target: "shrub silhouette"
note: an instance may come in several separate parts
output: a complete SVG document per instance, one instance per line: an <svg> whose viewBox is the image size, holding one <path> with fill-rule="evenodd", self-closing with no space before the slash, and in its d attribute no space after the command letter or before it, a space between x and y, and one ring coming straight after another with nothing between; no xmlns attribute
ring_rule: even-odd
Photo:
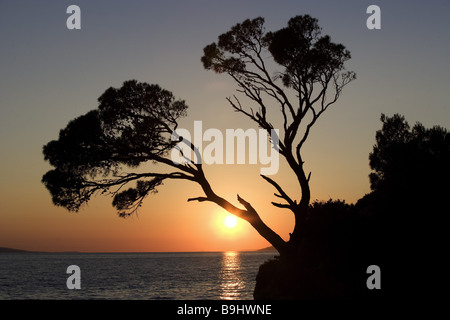
<svg viewBox="0 0 450 320"><path fill-rule="evenodd" d="M414 298L438 294L442 279L445 274L443 252L446 252L447 232L439 227L444 225L443 209L446 197L450 192L449 184L450 136L446 129L436 126L428 130L419 122L411 129L404 117L397 114L391 117L381 115L382 129L376 132L376 142L369 156L372 171L370 177L372 191L352 205L339 200L317 201L311 204L306 222L306 230L301 255L302 259L291 265L280 259L269 260L259 268L255 293L255 299L347 298ZM369 275L365 272L370 265L378 265L381 270L381 290L369 290L365 284Z"/></svg>

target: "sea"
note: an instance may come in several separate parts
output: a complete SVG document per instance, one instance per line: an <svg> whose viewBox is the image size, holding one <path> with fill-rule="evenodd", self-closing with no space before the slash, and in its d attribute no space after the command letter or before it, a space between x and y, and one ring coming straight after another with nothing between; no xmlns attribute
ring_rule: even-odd
<svg viewBox="0 0 450 320"><path fill-rule="evenodd" d="M0 300L147 300L252 300L256 276L260 265L277 254L273 251L260 251L256 252L199 252L177 253L0 253ZM76 271L69 266L78 266ZM79 289L73 286L79 283Z"/></svg>

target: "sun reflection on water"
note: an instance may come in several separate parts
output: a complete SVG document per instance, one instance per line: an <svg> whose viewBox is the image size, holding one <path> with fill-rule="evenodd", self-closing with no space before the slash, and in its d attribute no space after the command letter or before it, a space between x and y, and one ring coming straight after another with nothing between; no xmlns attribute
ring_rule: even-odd
<svg viewBox="0 0 450 320"><path fill-rule="evenodd" d="M245 288L245 282L242 277L241 260L239 252L223 252L222 259L222 267L220 273L220 299L231 300L240 299L242 290Z"/></svg>

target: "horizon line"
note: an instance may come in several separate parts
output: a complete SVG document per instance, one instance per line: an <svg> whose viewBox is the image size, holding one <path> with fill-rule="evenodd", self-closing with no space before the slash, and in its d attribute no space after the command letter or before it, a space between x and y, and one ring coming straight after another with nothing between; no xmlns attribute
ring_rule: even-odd
<svg viewBox="0 0 450 320"><path fill-rule="evenodd" d="M259 249L232 250L204 250L182 251L79 251L75 250L55 251L40 251L19 249L7 247L0 247L0 254L3 253L212 253L235 252L261 252L265 251L269 252L272 251L276 252L276 250L271 247L267 247Z"/></svg>

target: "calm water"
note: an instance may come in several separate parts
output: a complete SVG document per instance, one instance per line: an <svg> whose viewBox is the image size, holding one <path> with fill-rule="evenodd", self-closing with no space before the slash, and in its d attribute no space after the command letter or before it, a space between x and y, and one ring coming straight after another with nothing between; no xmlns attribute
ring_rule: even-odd
<svg viewBox="0 0 450 320"><path fill-rule="evenodd" d="M261 264L274 256L275 252L218 252L216 253L52 253L0 254L0 299L166 299L188 300L205 299L237 299L246 300L253 299L253 293L257 271ZM65 273L69 265L78 265L81 271L81 290L69 290L66 285L67 278L72 274Z"/></svg>

